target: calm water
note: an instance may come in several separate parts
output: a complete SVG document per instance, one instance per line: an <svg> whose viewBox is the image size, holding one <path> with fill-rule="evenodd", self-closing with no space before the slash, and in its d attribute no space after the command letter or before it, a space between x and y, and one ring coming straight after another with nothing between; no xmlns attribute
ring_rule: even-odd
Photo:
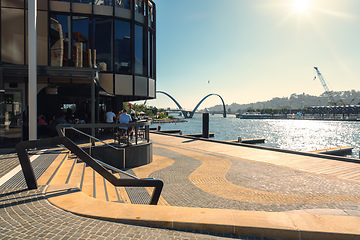
<svg viewBox="0 0 360 240"><path fill-rule="evenodd" d="M210 115L210 132L215 134L214 139L221 140L233 140L239 137L244 138L255 138L260 137L266 139L265 144L260 144L265 146L302 151L308 151L327 148L345 146L349 146L354 147L352 157L359 158L360 144L360 122L325 121L305 120L261 120L239 119L234 116L229 116L223 119L222 115ZM194 118L190 119L185 119L189 122L181 123L153 124L152 127L160 125L162 130L173 129L181 129L183 134L198 133L202 132L202 114L195 114Z"/></svg>

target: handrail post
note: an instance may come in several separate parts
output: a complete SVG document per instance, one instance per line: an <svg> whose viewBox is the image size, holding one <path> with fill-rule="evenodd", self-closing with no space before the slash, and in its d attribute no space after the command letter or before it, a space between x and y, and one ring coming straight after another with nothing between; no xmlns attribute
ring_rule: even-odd
<svg viewBox="0 0 360 240"><path fill-rule="evenodd" d="M90 138L90 140L89 153L90 157L92 155L91 151L92 153L92 144L93 140L94 139Z"/></svg>
<svg viewBox="0 0 360 240"><path fill-rule="evenodd" d="M147 141L148 143L150 141L149 138L150 140L149 135L149 129L150 129L149 125L146 125L145 128L145 138Z"/></svg>
<svg viewBox="0 0 360 240"><path fill-rule="evenodd" d="M91 136L94 137L95 137L95 128L93 125L91 128ZM91 146L94 146L95 142L94 139L91 138Z"/></svg>
<svg viewBox="0 0 360 240"><path fill-rule="evenodd" d="M127 168L126 167L126 157L125 148L122 149L123 153L123 169Z"/></svg>
<svg viewBox="0 0 360 240"><path fill-rule="evenodd" d="M135 126L135 143L137 146L138 138L138 126Z"/></svg>
<svg viewBox="0 0 360 240"><path fill-rule="evenodd" d="M158 202L162 191L163 186L163 182L161 180L155 179L153 180L156 185L155 184L153 192L151 198L151 199L149 204L152 205L157 205Z"/></svg>

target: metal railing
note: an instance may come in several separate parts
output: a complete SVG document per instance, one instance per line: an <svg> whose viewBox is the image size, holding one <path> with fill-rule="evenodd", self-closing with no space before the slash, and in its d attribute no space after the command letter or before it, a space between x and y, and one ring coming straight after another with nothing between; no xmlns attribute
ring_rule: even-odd
<svg viewBox="0 0 360 240"><path fill-rule="evenodd" d="M112 148L116 150L122 150L123 154L123 160L124 158L123 164L123 168L125 168L126 159L126 155L125 153L126 149L124 148L122 148L116 147L105 142L81 131L73 127L63 127L62 129L61 127L62 137L66 137L66 130L72 130L84 136L89 138L89 155L92 156L92 147L97 144L95 144L94 140L99 142L108 147ZM98 161L102 162L101 161L94 158L94 160Z"/></svg>
<svg viewBox="0 0 360 240"><path fill-rule="evenodd" d="M59 136L66 136L74 142L79 144L80 143L84 143L88 140L88 136L91 136L95 138L100 141L103 141L111 139L115 140L113 136L117 133L117 129L133 129L133 140L132 144L136 145L143 142L150 142L149 131L150 122L146 121L140 121L135 123L121 124L120 123L110 124L103 123L97 124L59 124L55 127ZM74 133L66 133L67 129L72 129L72 130L76 129L81 130L82 134L78 133L79 132L74 131ZM120 142L117 143L120 145ZM84 134L88 134L86 136Z"/></svg>
<svg viewBox="0 0 360 240"><path fill-rule="evenodd" d="M163 186L162 180L150 178L140 179L136 178L136 177L117 169L117 170L126 175L132 177L132 179L120 179L116 177L105 168L104 166L108 167L101 162L101 164L82 149L77 146L73 141L66 137L56 137L52 138L48 138L37 140L29 141L25 141L21 142L16 145L16 149L28 189L37 189L38 187L36 178L30 160L29 156L26 150L30 149L48 147L62 145L69 150L99 174L112 184L117 187L154 187L154 188L149 205L157 205Z"/></svg>

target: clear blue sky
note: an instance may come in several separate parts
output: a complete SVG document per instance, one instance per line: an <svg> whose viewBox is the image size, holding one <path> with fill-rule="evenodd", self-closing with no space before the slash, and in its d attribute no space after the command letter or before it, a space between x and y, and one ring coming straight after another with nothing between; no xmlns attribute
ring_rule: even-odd
<svg viewBox="0 0 360 240"><path fill-rule="evenodd" d="M325 91L318 79L314 81L315 71L313 67L317 66L333 90L360 90L360 0L180 0L155 0L157 7L157 89L167 92L177 99L183 107L191 109L207 94L214 93L220 94L227 104L236 103L241 104L268 100L274 97L289 97L292 93L318 95ZM212 96L202 104L200 108L208 107L220 103L220 99ZM156 101L149 101L149 105L155 105L157 100L166 98L159 94Z"/></svg>

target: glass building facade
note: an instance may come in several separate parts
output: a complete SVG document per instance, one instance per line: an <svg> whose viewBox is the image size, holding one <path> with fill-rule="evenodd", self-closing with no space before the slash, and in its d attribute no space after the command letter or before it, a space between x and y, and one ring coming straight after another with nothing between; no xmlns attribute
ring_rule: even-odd
<svg viewBox="0 0 360 240"><path fill-rule="evenodd" d="M156 7L154 2L150 0L37 0L37 62L38 66L80 68L96 68L100 69L98 81L98 104L100 111L110 107L115 111L121 108L123 102L156 98ZM1 0L0 23L1 40L0 45L0 60L1 64L27 65L27 0ZM89 111L88 101L90 84L88 79L64 78L53 77L38 77L38 114L47 114L50 118L58 110L74 105L83 111ZM27 98L27 77L15 76L2 76L0 80L0 136L7 134L8 129L23 126L26 118ZM53 95L48 93L51 87L57 88Z"/></svg>

